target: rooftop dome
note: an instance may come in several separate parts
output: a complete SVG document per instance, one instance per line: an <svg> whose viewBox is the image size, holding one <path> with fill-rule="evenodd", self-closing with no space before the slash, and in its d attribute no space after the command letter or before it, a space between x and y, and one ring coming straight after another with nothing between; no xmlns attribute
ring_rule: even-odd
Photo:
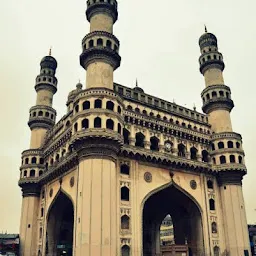
<svg viewBox="0 0 256 256"><path fill-rule="evenodd" d="M144 90L140 87L138 86L138 82L136 78L136 87L134 87L134 90L140 92L144 93Z"/></svg>
<svg viewBox="0 0 256 256"><path fill-rule="evenodd" d="M41 60L40 64L42 68L49 68L56 69L57 67L57 62L55 58L49 55L47 56L46 56Z"/></svg>
<svg viewBox="0 0 256 256"><path fill-rule="evenodd" d="M217 37L213 34L208 32L206 26L205 28L205 32L199 39L199 46L202 48L209 46L213 46L217 47Z"/></svg>

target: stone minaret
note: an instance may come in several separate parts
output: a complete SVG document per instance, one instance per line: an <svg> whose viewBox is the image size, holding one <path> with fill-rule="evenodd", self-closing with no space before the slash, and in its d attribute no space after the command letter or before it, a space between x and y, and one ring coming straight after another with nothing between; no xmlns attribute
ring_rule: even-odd
<svg viewBox="0 0 256 256"><path fill-rule="evenodd" d="M28 124L31 130L31 134L30 149L26 150L22 153L22 164L20 170L21 179L19 184L22 189L22 197L23 195L22 203L20 231L20 239L21 241L20 256L37 255L37 245L36 240L38 236L38 224L39 204L40 188L39 188L36 180L45 170L43 153L41 148L43 144L44 138L47 131L54 126L56 117L56 112L52 107L53 96L57 90L57 80L55 76L57 65L56 60L51 56L45 56L40 63L41 67L40 74L37 76L35 88L37 95L36 105L30 109L30 115Z"/></svg>
<svg viewBox="0 0 256 256"><path fill-rule="evenodd" d="M246 168L244 164L244 152L242 148L242 139L240 134L233 132L230 115L230 113L234 106L231 96L231 91L229 87L225 85L223 77L223 71L225 67L222 54L218 50L217 37L206 30L204 34L200 37L199 42L201 53L199 60L201 73L204 75L206 87L201 94L203 101L203 110L208 116L209 122L212 127L212 147L211 156L213 168L218 174L218 178L221 202L219 202L222 207L224 222L225 242L229 255L236 256L244 255L244 251L249 249L249 240L243 195L242 190L242 181L243 177L246 173Z"/></svg>
<svg viewBox="0 0 256 256"><path fill-rule="evenodd" d="M123 142L123 116L122 118L123 104L121 99L113 90L113 72L120 64L121 59L118 53L119 47L119 40L112 34L113 26L117 19L117 0L88 0L86 14L87 18L90 23L90 33L85 36L82 42L82 47L83 51L80 57L80 62L83 68L87 70L86 83L86 89L76 97L74 104L74 121L71 142L72 147L77 153L79 161L78 168L78 178L77 219L75 246L75 256L89 255L87 256L101 255L110 256L117 255L118 241L119 220L117 217L117 212L119 201L119 185L117 181L117 155Z"/></svg>

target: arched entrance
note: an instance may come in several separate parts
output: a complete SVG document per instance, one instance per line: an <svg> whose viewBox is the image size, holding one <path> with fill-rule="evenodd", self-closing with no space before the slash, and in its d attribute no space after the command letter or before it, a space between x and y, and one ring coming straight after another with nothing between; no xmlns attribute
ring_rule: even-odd
<svg viewBox="0 0 256 256"><path fill-rule="evenodd" d="M163 221L169 215L172 221L174 240L172 244L175 244L176 248L181 248L180 245L187 249L187 253L182 255L197 256L204 254L203 230L202 227L202 219L200 210L194 199L177 186L172 184L171 185L163 188L159 191L157 191L151 195L146 199L143 210L143 256L168 255L176 255L163 250L163 243L161 246L161 235L160 228ZM170 250L174 246L170 245Z"/></svg>
<svg viewBox="0 0 256 256"><path fill-rule="evenodd" d="M49 211L47 222L46 245L46 255L51 256L72 256L73 244L73 238L74 216L74 210L72 202L63 192L60 192L56 198Z"/></svg>

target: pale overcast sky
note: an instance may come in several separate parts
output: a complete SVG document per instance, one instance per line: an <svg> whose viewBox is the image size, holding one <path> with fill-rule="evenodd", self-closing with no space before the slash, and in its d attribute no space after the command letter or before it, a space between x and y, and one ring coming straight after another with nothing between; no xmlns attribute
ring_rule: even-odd
<svg viewBox="0 0 256 256"><path fill-rule="evenodd" d="M199 71L198 59L200 54L197 40L204 31L204 23L208 25L208 30L216 35L219 41L219 50L223 53L226 66L224 73L225 82L231 89L235 107L232 112L233 130L242 134L243 138L248 174L244 179L244 195L249 223L256 223L256 203L255 199L256 185L255 155L254 150L256 143L256 123L254 119L256 107L255 67L256 51L256 18L255 14L256 0L217 0L213 1L205 0L157 0L119 0L119 19L114 28L114 33L121 42L120 52L122 59L121 67L115 72L115 81L133 88L137 76L141 87L148 93L171 101L175 99L176 103L192 109L194 102L200 112L202 105L200 95L204 87L204 80ZM19 176L19 169L21 161L21 152L29 147L30 131L27 125L29 114L29 108L35 104L36 96L34 89L35 78L39 73L39 64L42 57L48 54L49 47L53 46L53 55L58 61L57 77L59 81L57 93L54 97L54 107L58 113L58 120L66 111L66 101L69 91L74 88L80 78L83 85L85 81L85 72L79 64L79 56L81 52L81 40L89 32L89 25L84 14L86 4L86 0L8 0L2 1L0 11L0 37L1 41L0 60L1 96L0 107L2 111L0 141L0 231L19 232L21 193L17 184Z"/></svg>

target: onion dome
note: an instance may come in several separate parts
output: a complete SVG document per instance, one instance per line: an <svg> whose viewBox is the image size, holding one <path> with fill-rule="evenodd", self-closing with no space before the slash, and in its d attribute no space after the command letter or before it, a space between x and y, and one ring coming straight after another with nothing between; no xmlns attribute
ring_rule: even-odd
<svg viewBox="0 0 256 256"><path fill-rule="evenodd" d="M206 26L205 27L205 33L200 37L199 41L199 45L201 49L208 46L213 46L217 47L218 46L217 43L217 37L213 34L208 32Z"/></svg>

